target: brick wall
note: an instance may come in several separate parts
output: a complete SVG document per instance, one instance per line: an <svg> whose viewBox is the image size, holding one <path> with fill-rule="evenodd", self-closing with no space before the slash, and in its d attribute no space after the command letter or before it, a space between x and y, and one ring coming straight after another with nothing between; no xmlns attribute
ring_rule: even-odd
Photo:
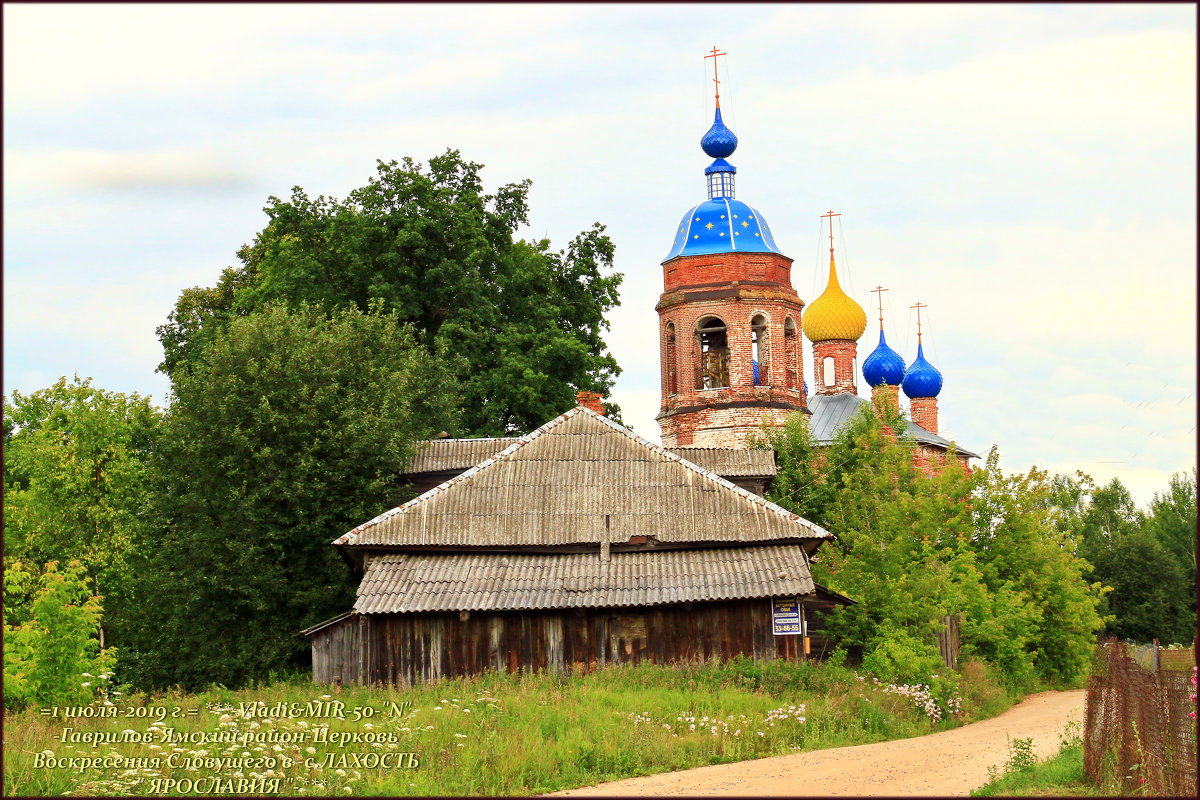
<svg viewBox="0 0 1200 800"><path fill-rule="evenodd" d="M912 421L926 430L934 434L938 434L938 419L937 398L912 398L910 404Z"/></svg>
<svg viewBox="0 0 1200 800"><path fill-rule="evenodd" d="M815 394L828 395L844 393L857 394L856 375L856 367L857 344L855 341L834 339L813 343L814 363L814 385L812 389ZM833 358L834 373L831 385L826 385L825 358Z"/></svg>
<svg viewBox="0 0 1200 800"><path fill-rule="evenodd" d="M790 284L791 259L772 253L728 253L679 257L664 264L664 292L656 308L660 316L661 411L658 417L665 446L697 445L747 447L749 438L759 433L763 420L779 426L790 411L807 409L803 387L803 357L800 324L803 304ZM700 324L712 317L724 324L728 361L728 386L703 388L701 344L697 334ZM758 385L753 381L754 321L762 322Z"/></svg>

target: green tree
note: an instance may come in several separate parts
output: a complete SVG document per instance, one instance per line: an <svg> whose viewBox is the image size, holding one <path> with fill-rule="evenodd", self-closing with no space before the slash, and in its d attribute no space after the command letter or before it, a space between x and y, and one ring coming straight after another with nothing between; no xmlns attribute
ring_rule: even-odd
<svg viewBox="0 0 1200 800"><path fill-rule="evenodd" d="M1194 609L1195 581L1189 583L1185 566L1147 530L1136 530L1117 537L1093 555L1093 576L1112 590L1108 597L1108 612L1112 615L1105 632L1129 641L1147 643L1156 638L1163 642L1190 642L1195 634Z"/></svg>
<svg viewBox="0 0 1200 800"><path fill-rule="evenodd" d="M161 531L140 540L135 550L138 581L126 602L140 612L123 632L124 662L136 684L148 688L178 684L192 689L215 682L233 687L301 666L307 654L307 642L295 635L299 629L350 607L354 593L349 571L330 543L336 536L398 503L395 476L413 455L415 442L456 424L459 392L453 380L455 358L423 348L395 314L346 308L329 314L314 305L291 310L279 305L233 320L188 368L174 375L175 398L167 416L158 460Z"/></svg>
<svg viewBox="0 0 1200 800"><path fill-rule="evenodd" d="M1162 493L1156 493L1151 501L1147 521L1147 527L1151 533L1187 571L1189 581L1195 584L1196 568L1197 493L1196 470L1189 474L1183 472L1172 475L1168 489Z"/></svg>
<svg viewBox="0 0 1200 800"><path fill-rule="evenodd" d="M101 650L98 638L102 609L100 598L91 592L85 566L80 561L72 561L61 572L56 561L49 562L39 576L32 573L22 562L13 560L5 564L4 686L5 708L16 709L28 704L45 705L87 705L107 682L115 655L113 649ZM32 592L28 618L16 624L10 624L7 607L10 600L22 600Z"/></svg>
<svg viewBox="0 0 1200 800"><path fill-rule="evenodd" d="M1024 648L1039 679L1054 685L1070 685L1086 673L1095 636L1103 624L1098 609L1103 588L1086 580L1088 564L1076 555L1072 529L1055 510L1061 510L1062 481L1053 481L1047 472L1032 468L1025 474L1006 475L1000 470L998 450L993 448L983 469L978 472L979 485L975 494L977 559L989 590L995 595L1007 595L1028 610L1020 622Z"/></svg>
<svg viewBox="0 0 1200 800"><path fill-rule="evenodd" d="M1136 508L1127 489L1116 479L1092 494L1091 503L1082 516L1082 552L1091 565L1091 578L1112 589L1106 598L1106 633L1138 642L1160 641L1187 642L1195 636L1195 584L1196 476L1182 473L1172 476L1167 492L1155 494L1147 514Z"/></svg>
<svg viewBox="0 0 1200 800"><path fill-rule="evenodd" d="M830 446L818 449L797 421L770 435L782 479L773 485L769 498L835 532L835 542L821 551L817 579L857 600L859 604L839 610L827 623L840 642L864 647L864 661L895 675L930 663L933 638L946 614L961 614L964 651L983 657L1000 668L1012 688L1025 688L1037 682L1071 683L1084 673L1099 618L1096 609L1100 587L1088 585L1081 576L1086 567L1069 544L1075 526L1061 507L1071 507L1070 488L1038 471L1012 477L1001 474L994 449L984 469L963 471L952 453L929 475L913 466L913 442L890 433L904 428L903 416L890 415L881 420L867 407L841 429Z"/></svg>
<svg viewBox="0 0 1200 800"><path fill-rule="evenodd" d="M312 303L328 310L352 305L362 310L377 298L402 321L412 323L420 342L460 357L454 361L463 399L462 431L471 436L522 434L574 405L577 389L608 393L619 370L601 335L608 327L603 315L618 303L619 274L605 274L612 266L613 245L599 224L575 237L563 251L551 251L549 241L527 242L513 238L519 226L528 222L528 181L503 186L494 194L485 194L479 174L481 167L451 150L430 160L427 169L409 159L378 163L377 175L342 201L322 196L313 199L297 186L287 202L272 196L264 210L270 220L253 242L237 251L242 266L226 269L215 287L184 290L167 323L158 330L166 354L161 368L174 379L199 364L204 350L231 321L277 301Z"/></svg>
<svg viewBox="0 0 1200 800"><path fill-rule="evenodd" d="M98 592L107 591L125 570L125 557L134 535L151 523L148 464L160 430L161 413L143 396L106 391L92 386L90 379L69 381L63 377L51 387L25 395L15 391L4 403L4 537L6 556L40 564L78 559L86 568Z"/></svg>

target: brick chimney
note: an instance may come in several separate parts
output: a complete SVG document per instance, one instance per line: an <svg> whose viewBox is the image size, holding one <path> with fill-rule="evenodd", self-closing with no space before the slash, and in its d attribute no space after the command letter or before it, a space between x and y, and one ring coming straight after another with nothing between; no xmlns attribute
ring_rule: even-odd
<svg viewBox="0 0 1200 800"><path fill-rule="evenodd" d="M605 416L605 411L602 400L602 394L595 392L579 391L577 394L577 405L582 406L602 416Z"/></svg>

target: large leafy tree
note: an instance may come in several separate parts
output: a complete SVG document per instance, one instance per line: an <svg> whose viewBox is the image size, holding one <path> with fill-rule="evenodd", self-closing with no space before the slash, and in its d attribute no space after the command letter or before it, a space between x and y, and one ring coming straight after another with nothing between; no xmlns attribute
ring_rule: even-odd
<svg viewBox="0 0 1200 800"><path fill-rule="evenodd" d="M493 194L484 193L479 164L463 160L457 151L449 150L423 167L409 159L378 163L377 175L342 201L322 196L313 199L297 186L288 200L271 197L265 209L270 221L251 244L237 252L242 266L226 269L215 287L184 290L167 323L158 329L166 356L161 368L173 378L191 371L205 349L232 320L277 301L306 302L330 309L352 306L364 309L375 299L413 325L420 342L461 357L455 364L463 395L462 431L467 435L490 436L528 431L573 405L577 389L608 393L619 370L604 341L605 313L617 304L621 275L610 273L614 247L599 224L575 237L564 250L554 251L547 240L528 242L513 238L519 226L528 222L528 181L502 186Z"/></svg>
<svg viewBox="0 0 1200 800"><path fill-rule="evenodd" d="M1188 642L1195 636L1195 588L1196 582L1195 537L1197 515L1195 474L1180 473L1172 476L1168 490L1155 495L1147 513L1137 509L1127 488L1116 477L1102 488L1091 491L1090 503L1080 512L1081 553L1091 565L1091 577L1112 589L1106 598L1107 633L1137 642L1148 642L1156 638L1164 642Z"/></svg>
<svg viewBox="0 0 1200 800"><path fill-rule="evenodd" d="M106 594L124 574L128 549L135 534L152 525L149 461L160 432L161 412L151 405L148 397L102 390L91 385L91 379L62 378L52 386L27 395L14 391L4 402L4 538L6 558L36 563L80 561L97 591Z"/></svg>
<svg viewBox="0 0 1200 800"><path fill-rule="evenodd" d="M233 320L187 366L173 375L174 393L155 466L162 482L159 491L162 529L138 541L133 555L138 581L121 601L138 612L120 632L126 674L142 687L238 685L302 666L308 643L296 636L298 629L348 608L354 596L349 572L329 541L398 501L395 476L414 453L414 442L456 425L460 392L453 379L457 357L424 348L394 313L384 313L377 304L366 312L347 307L330 313L310 304L291 309L278 304Z"/></svg>
<svg viewBox="0 0 1200 800"><path fill-rule="evenodd" d="M896 664L901 653L910 653L913 664L927 664L933 636L945 614L961 613L964 647L1000 667L1012 687L1027 687L1037 678L1056 684L1075 682L1085 671L1093 634L1101 626L1096 606L1100 589L1083 581L1084 563L1067 543L1069 526L1051 512L1063 489L1036 470L1022 476L1003 476L994 450L984 469L962 471L953 455L930 476L914 468L910 443L888 432L903 429L903 418L893 414L881 420L866 407L825 447L816 447L797 414L781 432L771 434L779 474L769 498L833 530L838 539L821 553L817 577L860 602L839 612L828 623L844 643L863 645L867 663Z"/></svg>

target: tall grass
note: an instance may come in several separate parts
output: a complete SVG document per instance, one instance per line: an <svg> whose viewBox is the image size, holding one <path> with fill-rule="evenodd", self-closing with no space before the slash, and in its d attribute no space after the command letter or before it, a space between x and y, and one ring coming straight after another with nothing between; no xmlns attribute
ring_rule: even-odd
<svg viewBox="0 0 1200 800"><path fill-rule="evenodd" d="M186 793L163 780L220 776L227 779L278 780L281 795L504 795L541 793L621 778L807 750L922 735L996 713L1011 703L980 666L967 666L957 678L962 710L935 723L918 703L840 665L736 660L727 662L666 666L647 664L606 668L586 675L491 673L405 689L350 687L335 690L294 679L239 692L217 688L198 694L134 695L117 705L121 715L180 707L185 715L163 719L47 719L31 709L5 718L4 792L23 795ZM77 771L34 767L35 754L46 751L56 758L87 756L175 757L277 759L237 768L136 767ZM53 738L65 726L81 731L146 730L149 725L156 730L235 732L241 744L167 743L63 744ZM324 696L346 703L342 717L247 716L239 712L240 703L306 703ZM420 766L409 769L324 764L326 754L415 752ZM368 732L394 741L338 746L313 742L313 733L325 725L329 731ZM283 745L261 741L270 730L308 739ZM376 709L371 718L354 720L354 708Z"/></svg>

